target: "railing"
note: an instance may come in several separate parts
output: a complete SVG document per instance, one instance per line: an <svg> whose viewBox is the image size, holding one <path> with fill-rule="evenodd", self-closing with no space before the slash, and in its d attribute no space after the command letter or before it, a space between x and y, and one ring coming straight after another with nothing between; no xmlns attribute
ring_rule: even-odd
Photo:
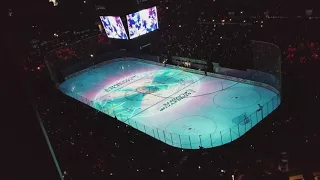
<svg viewBox="0 0 320 180"><path fill-rule="evenodd" d="M171 133L159 128L147 126L139 122L132 119L126 115L111 111L102 107L101 105L78 94L71 92L67 89L60 89L65 93L74 98L110 116L115 117L120 121L129 125L163 142L171 145L175 147L187 149L197 149L201 147L205 148L209 148L223 145L232 142L240 137L257 124L279 106L281 101L280 92L275 88L267 84L252 81L239 78L222 75L220 74L208 73L207 75L215 77L223 78L243 83L258 85L262 87L267 88L275 92L277 94L270 101L262 105L261 105L259 109L254 111L249 114L243 114L233 119L232 121L237 124L234 127L217 132L214 132L210 134L190 135L183 135ZM168 68L180 69L184 71L205 75L203 71L177 67L178 66L167 65ZM79 74L101 65L112 62L126 60L119 57L119 59L110 60L84 70L75 74L70 76L75 76ZM164 66L164 64L153 62L148 61L140 59L136 59L136 60L154 64Z"/></svg>

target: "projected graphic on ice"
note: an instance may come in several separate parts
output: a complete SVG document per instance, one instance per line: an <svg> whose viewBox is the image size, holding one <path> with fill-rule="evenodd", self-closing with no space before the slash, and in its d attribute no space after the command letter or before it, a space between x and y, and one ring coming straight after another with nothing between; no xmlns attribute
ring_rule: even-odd
<svg viewBox="0 0 320 180"><path fill-rule="evenodd" d="M156 103L164 98L172 99L167 102L163 100L162 107L151 112L145 113L144 112L144 116L157 113L157 111L163 111L171 106L175 106L186 97L191 94L195 90L186 89L185 92L181 90L181 95L173 96L174 92L178 91L182 89L189 84L196 83L198 78L191 74L185 74L178 70L174 71L169 69L163 69L165 70L160 70L149 73L142 73L122 79L113 85L106 87L100 92L96 98L96 103L104 109L111 112L115 111L123 116L130 118L134 116L142 110ZM192 89L197 89L200 87L195 87ZM197 84L198 86L201 84Z"/></svg>

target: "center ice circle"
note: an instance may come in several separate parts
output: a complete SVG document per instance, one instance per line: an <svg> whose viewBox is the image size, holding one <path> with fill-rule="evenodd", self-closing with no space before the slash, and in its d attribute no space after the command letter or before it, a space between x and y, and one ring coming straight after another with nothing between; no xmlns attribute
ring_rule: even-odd
<svg viewBox="0 0 320 180"><path fill-rule="evenodd" d="M166 126L165 131L173 134L184 135L198 135L214 133L216 132L217 126L215 122L212 118L203 116L193 115L195 116L189 116L180 118L173 121L169 124Z"/></svg>
<svg viewBox="0 0 320 180"><path fill-rule="evenodd" d="M161 89L155 86L144 86L136 88L136 92L138 92L144 94L151 94L155 92L160 90Z"/></svg>
<svg viewBox="0 0 320 180"><path fill-rule="evenodd" d="M214 96L213 100L216 105L222 108L229 109L240 109L249 107L255 105L260 101L261 97L260 93L252 89L240 87L236 87L228 89L227 89L220 92Z"/></svg>

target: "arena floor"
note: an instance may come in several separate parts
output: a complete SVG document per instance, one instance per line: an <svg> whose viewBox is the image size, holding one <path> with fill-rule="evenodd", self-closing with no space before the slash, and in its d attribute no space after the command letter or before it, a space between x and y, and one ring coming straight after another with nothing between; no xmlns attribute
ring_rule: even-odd
<svg viewBox="0 0 320 180"><path fill-rule="evenodd" d="M186 72L180 69L174 69L138 61L128 58L124 61L117 61L112 63L99 66L67 80L59 86L61 91L111 116L115 117L119 120L169 145L180 148L193 149L198 149L200 146L206 148L218 146L228 143L240 137L278 107L280 103L278 95L274 92L264 88L223 79Z"/></svg>

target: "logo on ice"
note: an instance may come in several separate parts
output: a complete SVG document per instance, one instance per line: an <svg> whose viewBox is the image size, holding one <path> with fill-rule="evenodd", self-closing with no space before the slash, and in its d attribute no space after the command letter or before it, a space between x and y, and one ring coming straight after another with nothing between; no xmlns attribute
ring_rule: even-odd
<svg viewBox="0 0 320 180"><path fill-rule="evenodd" d="M177 103L183 99L188 97L189 96L196 91L189 89L187 90L183 93L178 96L173 98L169 101L163 104L163 107L159 110L162 111L173 105Z"/></svg>
<svg viewBox="0 0 320 180"><path fill-rule="evenodd" d="M119 86L123 86L122 85L132 81L140 77L137 75L135 75L131 77L123 80L120 82L105 89L105 92L109 92L119 87Z"/></svg>

